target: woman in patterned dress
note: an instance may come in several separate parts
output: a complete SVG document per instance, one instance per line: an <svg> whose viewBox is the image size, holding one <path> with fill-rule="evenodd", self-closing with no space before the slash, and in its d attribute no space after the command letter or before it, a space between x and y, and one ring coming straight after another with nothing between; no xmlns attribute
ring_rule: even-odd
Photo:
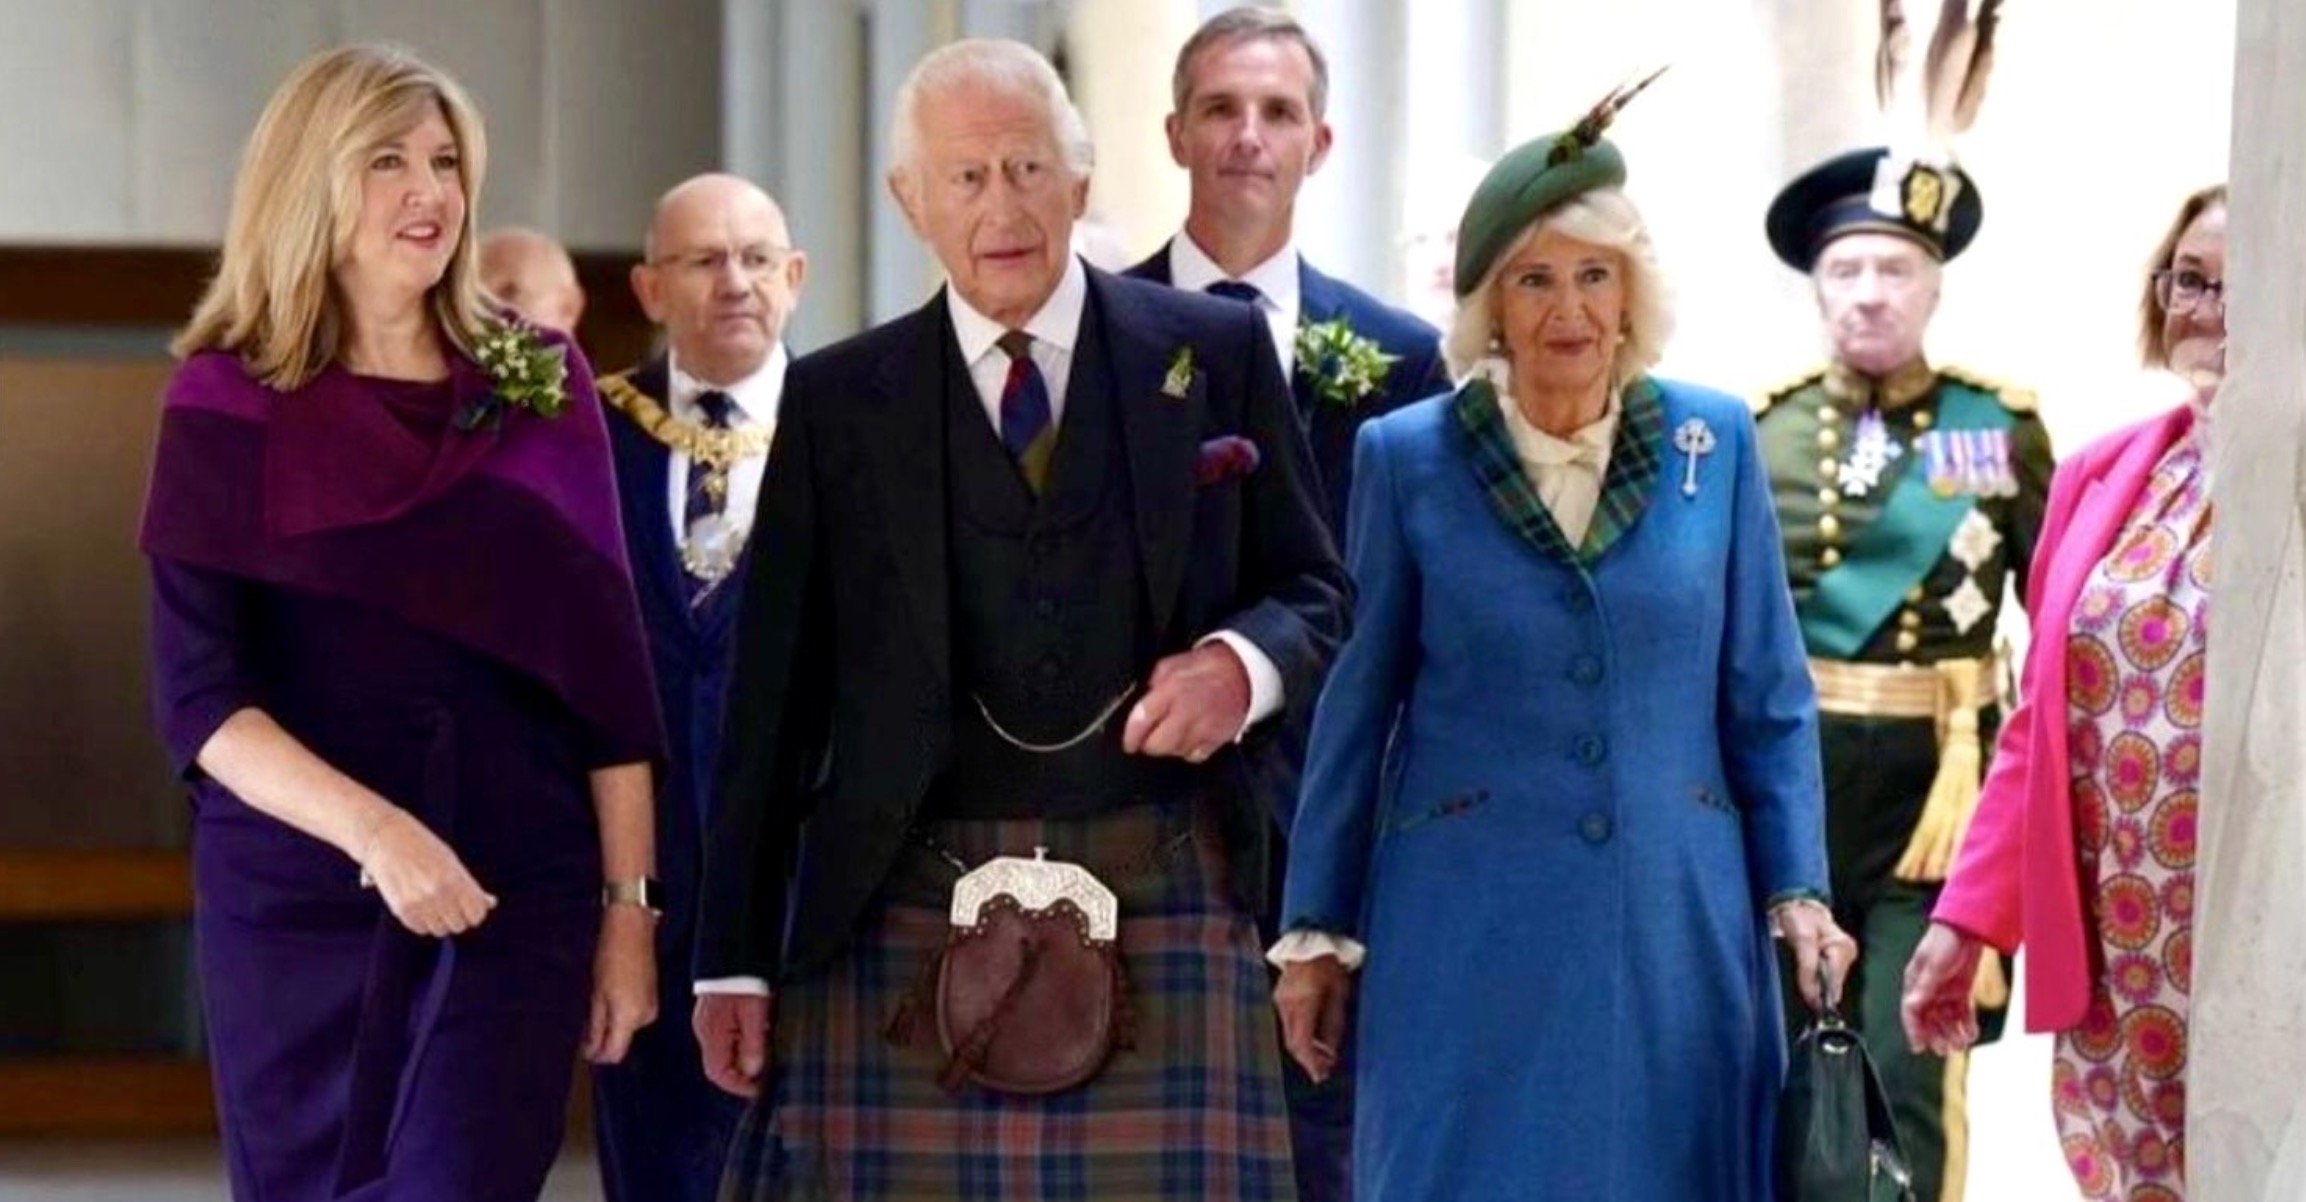
<svg viewBox="0 0 2306 1202"><path fill-rule="evenodd" d="M2143 359L2182 376L2195 389L2190 403L2106 438L2059 467L2032 579L2042 582L2033 619L2040 632L2026 663L2023 701L2003 728L1990 775L1960 859L1905 976L1904 1023L1915 1046L1945 1055L1969 1046L1978 1032L1968 986L1983 948L2030 951L2027 1029L2057 1032L2052 1105L2064 1154L2084 1195L2093 1201L2176 1202L2183 1199L2185 1073L2209 568L2208 404L2223 377L2226 190L2221 184L2189 196L2157 249L2141 303Z"/></svg>

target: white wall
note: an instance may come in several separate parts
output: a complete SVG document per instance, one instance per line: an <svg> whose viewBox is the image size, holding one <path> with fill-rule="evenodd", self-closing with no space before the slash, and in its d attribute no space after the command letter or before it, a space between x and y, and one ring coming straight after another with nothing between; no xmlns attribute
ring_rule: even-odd
<svg viewBox="0 0 2306 1202"><path fill-rule="evenodd" d="M403 43L454 74L482 107L490 134L491 163L480 210L484 224L517 222L551 229L582 248L635 246L655 195L672 181L719 161L720 5L712 0L72 0L0 0L0 165L0 242L211 245L221 237L239 151L267 96L296 63L315 50L347 41L385 40Z"/></svg>

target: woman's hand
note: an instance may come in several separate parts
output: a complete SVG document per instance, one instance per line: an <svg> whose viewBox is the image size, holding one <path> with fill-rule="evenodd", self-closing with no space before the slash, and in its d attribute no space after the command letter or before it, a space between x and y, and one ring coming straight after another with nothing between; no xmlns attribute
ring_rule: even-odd
<svg viewBox="0 0 2306 1202"><path fill-rule="evenodd" d="M1943 923L1932 922L1905 969L1900 1017L1910 1045L1916 1052L1946 1056L1968 1049L1980 1034L1972 992L1984 947L1983 942Z"/></svg>
<svg viewBox="0 0 2306 1202"><path fill-rule="evenodd" d="M395 806L383 805L370 823L356 858L361 867L363 883L377 890L396 919L412 933L436 938L459 934L479 926L498 902L496 897L482 890L452 849L412 814Z"/></svg>
<svg viewBox="0 0 2306 1202"><path fill-rule="evenodd" d="M1828 907L1819 901L1804 898L1781 903L1771 911L1771 930L1793 950L1796 964L1798 987L1805 1004L1814 1012L1821 1012L1827 1005L1839 1005L1843 986L1860 950L1856 940L1837 926Z"/></svg>
<svg viewBox="0 0 2306 1202"><path fill-rule="evenodd" d="M1284 966L1273 996L1282 1025L1285 1048L1316 1084L1325 1082L1335 1069L1346 1032L1346 1008L1354 985L1348 972L1335 955L1324 955L1311 960L1293 962Z"/></svg>
<svg viewBox="0 0 2306 1202"><path fill-rule="evenodd" d="M626 1056L634 1033L654 1021L658 1013L658 991L654 944L656 917L641 906L621 903L604 906L595 960L593 993L584 1056L594 1064L617 1064Z"/></svg>

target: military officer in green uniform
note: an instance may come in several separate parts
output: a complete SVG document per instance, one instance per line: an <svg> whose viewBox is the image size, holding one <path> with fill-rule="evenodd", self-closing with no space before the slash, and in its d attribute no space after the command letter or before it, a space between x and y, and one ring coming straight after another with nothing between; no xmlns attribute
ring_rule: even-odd
<svg viewBox="0 0 2306 1202"><path fill-rule="evenodd" d="M1983 214L1978 191L1965 173L1874 149L1840 155L1803 174L1780 193L1767 213L1767 234L1780 259L1811 277L1832 350L1830 363L1760 398L1758 420L1785 542L1790 583L1818 687L1835 918L1866 950L1844 992L1846 1018L1863 1032L1886 1082L1921 1202L1960 1199L1966 1158L1965 1060L1914 1054L1898 1024L1902 970L1923 931L1976 799L1995 724L1995 630L2005 597L2023 597L2052 469L2051 446L2030 394L1927 360L1922 337L1940 299L1940 270L1972 241ZM1980 999L1998 1013L2008 1002L2003 964L1981 971Z"/></svg>

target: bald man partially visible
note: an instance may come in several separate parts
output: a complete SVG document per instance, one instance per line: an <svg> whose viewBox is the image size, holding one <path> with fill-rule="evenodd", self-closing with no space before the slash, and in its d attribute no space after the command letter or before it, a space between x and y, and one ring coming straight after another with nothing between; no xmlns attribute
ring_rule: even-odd
<svg viewBox="0 0 2306 1202"><path fill-rule="evenodd" d="M682 182L660 199L630 282L645 312L664 330L665 352L645 365L600 381L600 395L619 416L610 419L626 538L652 651L661 708L672 748L656 806L658 861L665 901L657 940L663 1012L685 1015L691 1007L695 908L740 580L769 442L776 425L787 360L781 338L805 281L806 257L793 246L782 210L763 190L734 175L708 174ZM646 1029L622 1064L595 1072L599 1157L608 1202L705 1202L714 1196L727 1144L743 1104L707 1083L696 1039L687 1023L660 1023Z"/></svg>
<svg viewBox="0 0 2306 1202"><path fill-rule="evenodd" d="M490 232L480 242L478 258L482 285L493 296L534 323L564 332L574 332L587 302L569 254L555 239L532 229L509 227Z"/></svg>

